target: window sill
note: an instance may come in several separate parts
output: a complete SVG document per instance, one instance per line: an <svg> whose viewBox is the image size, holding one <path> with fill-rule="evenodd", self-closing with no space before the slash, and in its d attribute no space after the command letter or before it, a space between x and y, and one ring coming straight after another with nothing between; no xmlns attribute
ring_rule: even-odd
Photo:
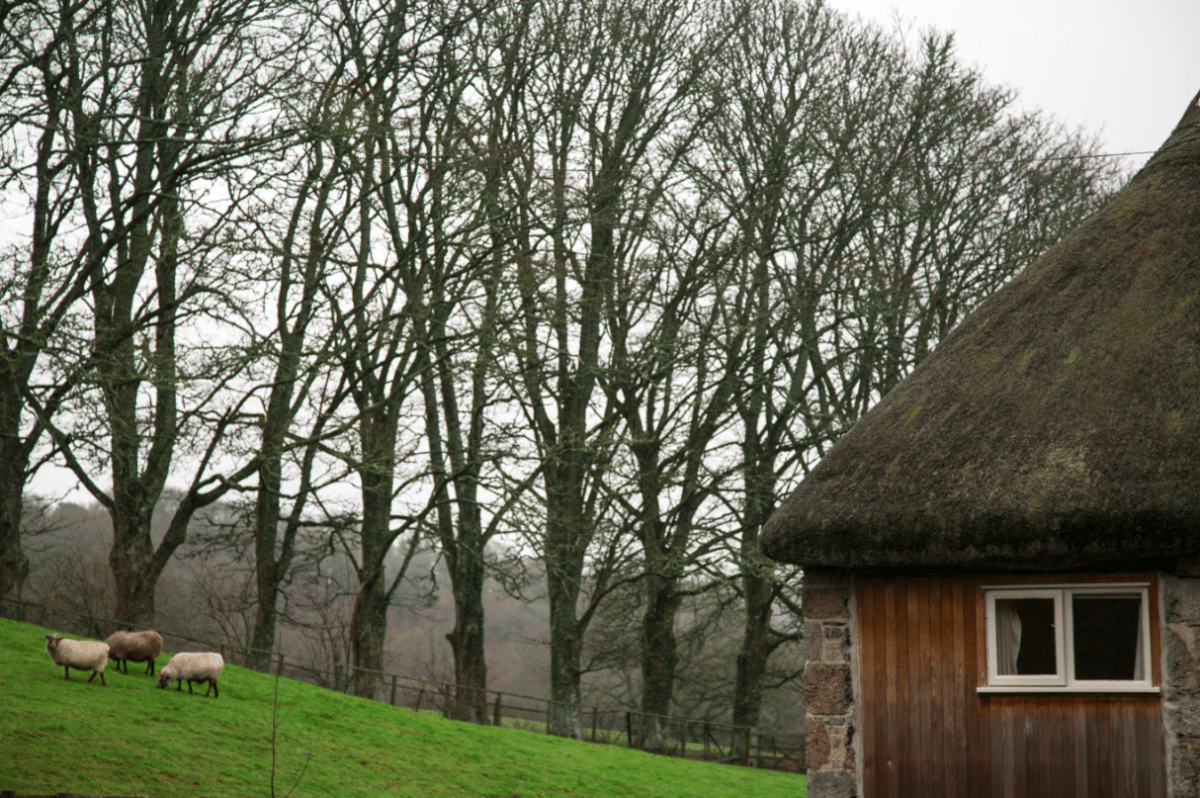
<svg viewBox="0 0 1200 798"><path fill-rule="evenodd" d="M1028 694L1032 693L1047 694L1161 694L1161 688L1157 686L1146 686L1142 685L1130 686L1116 685L1072 686L1068 687L1056 686L1029 686L1006 685L1002 686L981 686L976 688L978 694Z"/></svg>

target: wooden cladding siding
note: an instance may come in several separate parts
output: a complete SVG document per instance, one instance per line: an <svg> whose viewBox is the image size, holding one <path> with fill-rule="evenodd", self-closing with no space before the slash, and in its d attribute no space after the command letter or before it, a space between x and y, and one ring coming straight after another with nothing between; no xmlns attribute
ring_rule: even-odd
<svg viewBox="0 0 1200 798"><path fill-rule="evenodd" d="M1149 582L1153 684L1161 684L1161 673L1156 574L1086 575L1059 576L930 577L856 576L863 798L947 797L978 798L1155 798L1166 795L1161 698L1155 694L978 694L977 687L986 684L986 664L983 585L1107 582Z"/></svg>

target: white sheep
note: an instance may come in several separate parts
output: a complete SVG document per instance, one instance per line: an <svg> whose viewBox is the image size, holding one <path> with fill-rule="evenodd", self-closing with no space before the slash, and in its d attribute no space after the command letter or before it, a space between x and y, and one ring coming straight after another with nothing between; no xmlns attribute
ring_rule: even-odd
<svg viewBox="0 0 1200 798"><path fill-rule="evenodd" d="M89 684L99 673L102 686L106 686L104 674L108 659L109 646L105 642L65 639L58 634L46 635L46 649L56 664L64 666L64 678L69 680L69 669L73 667L80 670L93 670L92 676L87 680Z"/></svg>
<svg viewBox="0 0 1200 798"><path fill-rule="evenodd" d="M220 654L213 652L200 653L187 652L175 654L170 660L158 673L157 688L164 689L173 681L178 682L178 690L182 690L182 681L187 680L189 687L189 693L192 693L192 683L208 683L210 687L206 690L205 697L211 691L216 699L220 697L216 681L223 671L224 661Z"/></svg>
<svg viewBox="0 0 1200 798"><path fill-rule="evenodd" d="M155 671L156 658L161 653L163 640L160 634L152 630L142 631L118 631L109 636L105 642L110 646L108 657L117 663L117 670L121 671L124 664L124 672L128 673L128 661L148 662L145 673L153 675Z"/></svg>

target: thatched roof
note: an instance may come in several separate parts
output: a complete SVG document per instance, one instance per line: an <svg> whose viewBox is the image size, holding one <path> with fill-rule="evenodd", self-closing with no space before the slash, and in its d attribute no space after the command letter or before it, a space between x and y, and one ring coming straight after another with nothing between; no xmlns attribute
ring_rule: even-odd
<svg viewBox="0 0 1200 798"><path fill-rule="evenodd" d="M1192 556L1200 551L1200 94L1168 140L1137 176L1107 205L981 305L914 372L870 411L823 459L767 523L760 544L771 558L812 566L863 568L1065 570L1122 560Z"/></svg>

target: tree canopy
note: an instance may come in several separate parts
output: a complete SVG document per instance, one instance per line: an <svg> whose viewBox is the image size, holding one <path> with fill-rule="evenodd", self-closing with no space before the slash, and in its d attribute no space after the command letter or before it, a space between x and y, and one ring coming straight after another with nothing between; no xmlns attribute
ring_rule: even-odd
<svg viewBox="0 0 1200 798"><path fill-rule="evenodd" d="M951 34L880 29L815 3L790 0L652 0L648 3L307 0L63 0L0 7L0 202L10 211L0 286L0 595L19 595L28 570L20 522L25 488L46 463L66 468L112 516L116 614L131 624L154 621L156 581L200 512L218 501L244 504L225 541L255 556L254 649L270 651L290 574L336 553L351 565L356 583L350 635L358 694L378 697L387 608L399 599L418 550L431 545L445 561L457 617L451 634L459 716L486 723L483 585L489 574L518 595L530 582L521 565L536 556L546 581L555 733L581 736L581 676L605 663L588 634L608 601L634 607L646 717L670 714L675 701L681 611L700 619L697 595L737 609L744 621L732 701L736 724L756 724L771 653L798 640L797 575L758 553L759 528L804 472L978 303L1094 210L1120 179L1121 162L1099 156L1095 139L1018 108L1016 96L958 60ZM149 524L170 482L180 489L166 536L153 541ZM649 721L639 733L651 749L662 730Z"/></svg>

